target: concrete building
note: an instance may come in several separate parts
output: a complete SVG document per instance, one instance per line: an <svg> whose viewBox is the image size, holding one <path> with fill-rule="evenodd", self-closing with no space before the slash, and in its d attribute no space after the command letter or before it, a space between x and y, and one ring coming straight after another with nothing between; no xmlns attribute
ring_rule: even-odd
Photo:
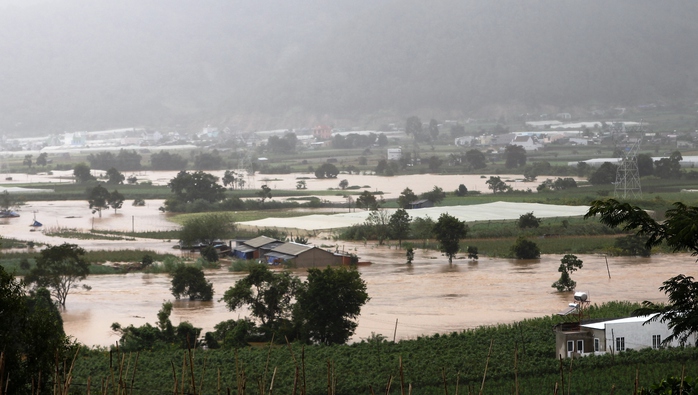
<svg viewBox="0 0 698 395"><path fill-rule="evenodd" d="M554 329L556 336L556 355L565 358L621 352L632 349L675 347L680 345L675 341L669 344L663 343L666 338L670 336L672 332L665 323L657 321L646 322L655 315L606 320L587 321L558 324ZM696 344L695 334L689 340L687 346L692 346Z"/></svg>

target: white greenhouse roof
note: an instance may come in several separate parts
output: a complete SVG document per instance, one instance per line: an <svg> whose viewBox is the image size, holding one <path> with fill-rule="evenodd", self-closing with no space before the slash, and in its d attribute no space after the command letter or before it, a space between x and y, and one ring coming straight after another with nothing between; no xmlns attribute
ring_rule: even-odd
<svg viewBox="0 0 698 395"><path fill-rule="evenodd" d="M419 217L423 218L428 216L436 221L442 213L447 213L465 222L497 220L517 220L521 215L531 212L539 218L583 216L588 212L589 206L569 206L532 203L494 202L485 204L461 206L435 207L407 210L408 214L413 218ZM356 212L327 215L312 215L289 218L267 218L259 220L243 222L239 224L261 227L291 228L309 230L317 230L341 228L348 227L365 222L370 212L358 208ZM386 209L389 216L397 210L393 209Z"/></svg>

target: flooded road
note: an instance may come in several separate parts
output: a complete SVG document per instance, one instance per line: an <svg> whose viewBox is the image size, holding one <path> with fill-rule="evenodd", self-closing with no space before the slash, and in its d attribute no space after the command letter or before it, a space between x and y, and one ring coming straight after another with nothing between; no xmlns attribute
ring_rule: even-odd
<svg viewBox="0 0 698 395"><path fill-rule="evenodd" d="M418 250L412 266L405 265L404 251L362 244L345 244L339 246L357 253L363 259L373 261L372 265L359 268L371 299L362 310L357 331L351 341L359 341L375 332L392 340L397 319L396 339L411 339L421 335L457 331L478 326L505 323L552 314L563 310L572 299L571 293L557 293L550 285L560 277L557 271L561 256L548 254L539 260L525 261L502 259L482 259L477 262L457 258L451 266L439 252ZM176 301L169 292L170 278L165 274L134 274L89 277L84 283L91 286L92 290L77 289L68 296L66 310L63 314L66 332L81 342L90 345L111 345L119 339L110 329L111 323L142 325L157 322L156 314L164 300L175 301L171 320L175 325L182 321L188 321L210 332L218 322L245 317L247 310L231 312L217 299L244 274L231 274L225 269L206 271L207 278L214 284L215 293L213 302ZM665 296L657 290L663 281L680 273L695 275L697 264L689 254L675 255L657 255L650 258L609 257L610 280L603 255L580 255L585 267L571 275L577 283L577 290L588 292L593 304L616 300L639 301L665 301Z"/></svg>

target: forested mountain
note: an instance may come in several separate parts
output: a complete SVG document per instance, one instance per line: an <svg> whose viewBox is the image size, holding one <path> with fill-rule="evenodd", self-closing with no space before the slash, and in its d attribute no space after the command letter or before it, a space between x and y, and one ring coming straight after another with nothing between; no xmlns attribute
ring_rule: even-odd
<svg viewBox="0 0 698 395"><path fill-rule="evenodd" d="M665 2L645 0L583 1L535 0L440 0L427 2L418 0L256 0L208 0L202 3L183 0L51 0L35 0L27 5L16 2L0 5L0 127L1 132L78 130L128 126L197 127L208 124L245 129L311 125L319 120L367 123L385 116L400 119L413 114L442 117L470 116L497 111L533 111L545 105L561 110L577 106L621 106L660 101L695 103L698 88L698 2L687 0Z"/></svg>

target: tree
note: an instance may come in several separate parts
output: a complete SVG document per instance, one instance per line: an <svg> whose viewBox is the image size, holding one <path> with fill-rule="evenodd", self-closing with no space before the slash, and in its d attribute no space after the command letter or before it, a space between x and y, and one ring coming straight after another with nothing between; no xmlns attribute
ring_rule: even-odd
<svg viewBox="0 0 698 395"><path fill-rule="evenodd" d="M650 248L659 244L665 243L676 252L683 251L690 251L694 257L698 254L698 230L695 225L698 221L698 207L686 205L680 202L674 203L672 208L665 212L665 221L657 222L645 211L638 207L612 199L593 201L584 219L598 216L601 223L611 227L621 227L625 231L634 231L636 235L646 237L645 247ZM646 315L657 313L650 321L666 322L673 333L663 341L667 343L677 340L682 343L698 331L698 285L692 277L680 274L665 281L659 289L668 295L669 301L666 305L660 305L644 300L642 308L635 311L634 315Z"/></svg>
<svg viewBox="0 0 698 395"><path fill-rule="evenodd" d="M354 333L357 326L356 319L360 315L361 307L369 300L366 283L362 280L359 272L354 269L328 267L324 270L313 268L309 269L307 280L298 288L296 297L297 301L294 311L294 322L301 327L301 338L307 341L328 345L335 344L344 344Z"/></svg>
<svg viewBox="0 0 698 395"><path fill-rule="evenodd" d="M464 184L460 184L458 188L455 191L456 196L457 196L461 197L466 196L468 191L466 186Z"/></svg>
<svg viewBox="0 0 698 395"><path fill-rule="evenodd" d="M36 265L30 272L24 280L29 284L36 284L37 287L44 287L49 289L52 295L61 306L65 307L67 297L71 289L75 287L77 283L85 279L89 273L89 264L84 260L85 250L74 244L65 243L61 245L48 247L41 251L40 255L36 258Z"/></svg>
<svg viewBox="0 0 698 395"><path fill-rule="evenodd" d="M204 273L201 269L193 266L188 266L183 264L177 266L172 274L171 287L171 292L176 299L180 299L181 296L188 296L190 300L195 300L210 301L213 297L214 292L212 283L206 280Z"/></svg>
<svg viewBox="0 0 698 395"><path fill-rule="evenodd" d="M435 119L431 119L429 125L429 134L432 141L436 140L439 134L439 128L438 123Z"/></svg>
<svg viewBox="0 0 698 395"><path fill-rule="evenodd" d="M49 380L45 380L55 368L55 361L64 359L66 352L67 338L64 332L62 319L56 305L51 299L50 291L42 288L28 294L22 282L17 280L0 265L0 334L0 343L3 355L2 390L3 394L19 394L32 393L51 393Z"/></svg>
<svg viewBox="0 0 698 395"><path fill-rule="evenodd" d="M380 147L384 147L387 146L389 142L387 136L383 133L381 133L378 135L377 142Z"/></svg>
<svg viewBox="0 0 698 395"><path fill-rule="evenodd" d="M438 157L439 156L434 155L429 158L428 164L430 171L434 172L438 170L443 163L443 160Z"/></svg>
<svg viewBox="0 0 698 395"><path fill-rule="evenodd" d="M362 207L366 209L366 210L378 208L378 204L375 195L368 191L366 189L356 200L357 207Z"/></svg>
<svg viewBox="0 0 698 395"><path fill-rule="evenodd" d="M272 272L266 264L252 264L249 268L249 274L236 282L234 286L227 290L222 299L230 311L234 311L243 306L248 306L251 316L261 323L261 329L265 331L269 337L283 327L289 325L292 314L293 301L297 290L300 285L300 280L286 271L278 273Z"/></svg>
<svg viewBox="0 0 698 395"><path fill-rule="evenodd" d="M535 259L540 258L540 251L539 247L535 243L524 238L524 237L519 236L511 248L511 251L517 259Z"/></svg>
<svg viewBox="0 0 698 395"><path fill-rule="evenodd" d="M330 163L324 163L315 170L315 176L320 179L327 178L336 178L339 173L339 171L335 165Z"/></svg>
<svg viewBox="0 0 698 395"><path fill-rule="evenodd" d="M412 264L415 255L413 247L408 247L406 250L406 256L407 264Z"/></svg>
<svg viewBox="0 0 698 395"><path fill-rule="evenodd" d="M91 174L90 167L84 163L80 163L74 166L73 173L74 177L78 183L83 183L97 179Z"/></svg>
<svg viewBox="0 0 698 395"><path fill-rule="evenodd" d="M371 209L370 213L365 222L366 227L370 229L372 233L372 237L374 237L379 241L379 245L383 245L384 241L389 237L390 233L390 228L389 226L390 218L385 210Z"/></svg>
<svg viewBox="0 0 698 395"><path fill-rule="evenodd" d="M521 167L525 166L526 162L526 151L522 146L518 145L512 145L510 144L506 146L504 155L505 157L505 167L509 169Z"/></svg>
<svg viewBox="0 0 698 395"><path fill-rule="evenodd" d="M459 124L452 124L450 127L450 134L452 138L455 138L465 136L466 132L464 126Z"/></svg>
<svg viewBox="0 0 698 395"><path fill-rule="evenodd" d="M680 161L684 159L679 151L674 151L669 158L662 158L655 162L655 167L654 174L658 177L665 179L676 179L681 177L681 168Z"/></svg>
<svg viewBox="0 0 698 395"><path fill-rule="evenodd" d="M410 204L418 199L417 195L409 188L405 188L401 193L397 200L397 203L400 208L406 209L410 207Z"/></svg>
<svg viewBox="0 0 698 395"><path fill-rule="evenodd" d="M339 186L342 190L346 189L349 185L349 183L347 179L344 179L340 181Z"/></svg>
<svg viewBox="0 0 698 395"><path fill-rule="evenodd" d="M103 209L107 209L109 206L110 192L99 184L91 190L88 198L89 206L93 213L98 212L101 219L102 211Z"/></svg>
<svg viewBox="0 0 698 395"><path fill-rule="evenodd" d="M489 189L490 189L494 192L492 193L505 192L511 189L510 188L504 181L503 182L499 176L490 176L489 180L485 182L487 184Z"/></svg>
<svg viewBox="0 0 698 395"><path fill-rule="evenodd" d="M601 185L610 184L614 182L615 180L618 166L613 164L609 162L604 162L596 171L592 173L588 180L592 185Z"/></svg>
<svg viewBox="0 0 698 395"><path fill-rule="evenodd" d="M170 152L161 150L159 153L153 153L150 158L151 162L151 168L154 170L182 170L186 168L188 162L187 159L178 154L171 154Z"/></svg>
<svg viewBox="0 0 698 395"><path fill-rule="evenodd" d="M433 229L436 222L428 216L423 217L417 217L412 221L411 230L411 234L416 238L425 240L425 241L433 236Z"/></svg>
<svg viewBox="0 0 698 395"><path fill-rule="evenodd" d="M210 174L199 171L191 173L184 171L180 171L175 178L171 179L167 185L175 195L176 199L181 202L186 203L192 202L200 199L211 203L223 200L224 196L225 188L217 183L218 178Z"/></svg>
<svg viewBox="0 0 698 395"><path fill-rule="evenodd" d="M651 254L651 248L647 247L646 243L648 239L644 236L636 235L626 235L628 236L619 237L614 240L614 247L619 250L622 255L636 256L649 257Z"/></svg>
<svg viewBox="0 0 698 395"><path fill-rule="evenodd" d="M411 219L409 215L406 210L402 209L397 209L390 217L388 227L389 225L390 234L393 239L397 239L399 243L399 246L401 246L401 241L409 236Z"/></svg>
<svg viewBox="0 0 698 395"><path fill-rule="evenodd" d="M37 166L46 166L48 162L47 157L47 153L44 152L39 154L35 162Z"/></svg>
<svg viewBox="0 0 698 395"><path fill-rule="evenodd" d="M638 172L640 177L648 176L654 174L654 162L652 158L649 154L642 153L637 155L636 159L637 161Z"/></svg>
<svg viewBox="0 0 698 395"><path fill-rule="evenodd" d="M180 231L179 236L181 245L189 247L201 243L205 245L211 246L218 240L231 238L234 234L235 230L235 225L231 215L222 213L208 213L191 217L185 221Z"/></svg>
<svg viewBox="0 0 698 395"><path fill-rule="evenodd" d="M419 117L415 116L410 116L412 117L407 118L405 126L405 133L408 135L412 135L415 140L418 140L422 133L422 123Z"/></svg>
<svg viewBox="0 0 698 395"><path fill-rule="evenodd" d="M468 246L467 248L468 258L471 259L478 260L479 256L478 255L478 248L475 246Z"/></svg>
<svg viewBox="0 0 698 395"><path fill-rule="evenodd" d="M681 274L664 281L659 290L665 293L668 297L668 304L658 304L648 301L644 301L641 308L633 312L633 315L637 315L641 316L646 315L657 314L648 320L648 322L657 321L667 323L668 328L672 330L672 334L663 340L664 345L677 341L683 345L698 331L698 282L694 281L694 277Z"/></svg>
<svg viewBox="0 0 698 395"><path fill-rule="evenodd" d="M235 172L236 171L226 170L223 177L221 179L223 186L228 187L230 185L231 189L235 189L236 182L237 178L237 173Z"/></svg>
<svg viewBox="0 0 698 395"><path fill-rule="evenodd" d="M109 194L109 197L107 202L110 207L115 210L115 214L116 213L118 209L122 208L125 198L122 194L117 191L119 190L115 190Z"/></svg>
<svg viewBox="0 0 698 395"><path fill-rule="evenodd" d="M261 185L261 190L256 192L257 196L261 197L260 198L263 203L266 199L272 199L272 195L271 188L270 188L266 185Z"/></svg>
<svg viewBox="0 0 698 395"><path fill-rule="evenodd" d="M224 161L215 149L212 153L204 152L200 153L194 157L194 168L198 170L216 170L220 169L224 167Z"/></svg>
<svg viewBox="0 0 698 395"><path fill-rule="evenodd" d="M14 210L22 204L23 204L20 198L16 197L14 194L10 194L7 189L0 194L0 211L9 211Z"/></svg>
<svg viewBox="0 0 698 395"><path fill-rule="evenodd" d="M32 168L31 167L33 163L32 159L33 155L25 155L23 162L23 166L24 165L30 168Z"/></svg>
<svg viewBox="0 0 698 395"><path fill-rule="evenodd" d="M428 192L421 194L421 198L430 200L436 204L440 203L445 198L446 194L443 190L443 189L437 186L434 186L432 190Z"/></svg>
<svg viewBox="0 0 698 395"><path fill-rule="evenodd" d="M521 214L517 222L517 226L521 229L532 228L538 228L542 220L533 215L533 211L525 214Z"/></svg>
<svg viewBox="0 0 698 395"><path fill-rule="evenodd" d="M570 274L571 273L583 267L583 262L574 255L570 254L566 254L561 260L561 263L557 271L561 273L561 276L559 280L552 284L552 287L557 289L560 292L574 291L577 283L571 279Z"/></svg>
<svg viewBox="0 0 698 395"><path fill-rule="evenodd" d="M433 232L437 240L439 241L440 251L444 253L448 256L449 264L451 264L453 258L459 250L459 241L467 235L468 228L465 222L461 221L454 217L446 213L442 213L433 228Z"/></svg>
<svg viewBox="0 0 698 395"><path fill-rule="evenodd" d="M465 153L465 160L472 169L481 169L487 167L487 163L485 155L480 151L476 149L472 149Z"/></svg>
<svg viewBox="0 0 698 395"><path fill-rule="evenodd" d="M125 181L125 176L115 168L113 167L106 171L107 180L106 183L112 185L123 184L124 179Z"/></svg>
<svg viewBox="0 0 698 395"><path fill-rule="evenodd" d="M298 182L297 180L296 187L298 189L307 189L307 185L305 180L299 180Z"/></svg>

